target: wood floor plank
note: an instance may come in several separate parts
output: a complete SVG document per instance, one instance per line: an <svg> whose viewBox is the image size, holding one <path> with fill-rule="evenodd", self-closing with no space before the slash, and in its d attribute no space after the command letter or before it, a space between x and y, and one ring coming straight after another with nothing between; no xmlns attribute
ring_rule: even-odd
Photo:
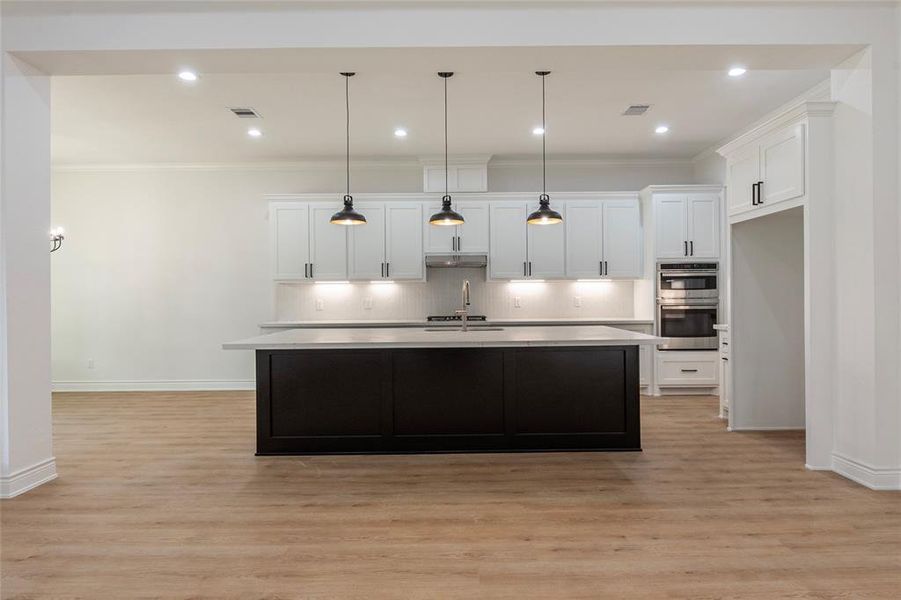
<svg viewBox="0 0 901 600"><path fill-rule="evenodd" d="M643 452L378 456L254 457L254 405L252 393L200 393L58 394L54 397L55 446L60 479L0 505L0 597L11 600L55 598L120 599L450 598L875 599L901 597L901 500L897 494L871 491L833 474L804 470L803 435L795 432L729 433L715 416L716 399L705 397L642 398Z"/></svg>

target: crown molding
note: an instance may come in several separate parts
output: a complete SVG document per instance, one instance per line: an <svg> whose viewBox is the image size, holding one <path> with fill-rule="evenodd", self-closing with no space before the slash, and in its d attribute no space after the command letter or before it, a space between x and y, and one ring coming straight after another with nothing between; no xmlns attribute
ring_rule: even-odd
<svg viewBox="0 0 901 600"><path fill-rule="evenodd" d="M218 172L235 171L252 172L344 170L346 165L343 159L324 159L320 160L293 161L213 163L67 163L52 165L52 170L58 172L155 172L159 171L192 172ZM368 169L403 168L419 169L421 165L417 159L401 158L403 159L359 159L351 161L351 170Z"/></svg>
<svg viewBox="0 0 901 600"><path fill-rule="evenodd" d="M617 157L592 157L580 158L576 157L548 159L547 164L551 166L566 167L592 167L615 166L688 166L692 165L692 159L680 157L663 158ZM507 157L493 159L489 164L489 168L496 167L528 167L540 165L542 161L540 157Z"/></svg>

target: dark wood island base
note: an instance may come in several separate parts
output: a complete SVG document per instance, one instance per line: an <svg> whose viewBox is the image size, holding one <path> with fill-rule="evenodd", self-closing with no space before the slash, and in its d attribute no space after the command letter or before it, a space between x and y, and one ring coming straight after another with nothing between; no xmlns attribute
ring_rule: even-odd
<svg viewBox="0 0 901 600"><path fill-rule="evenodd" d="M256 350L257 402L257 455L356 453L564 451L640 451L638 346L573 346Z"/></svg>

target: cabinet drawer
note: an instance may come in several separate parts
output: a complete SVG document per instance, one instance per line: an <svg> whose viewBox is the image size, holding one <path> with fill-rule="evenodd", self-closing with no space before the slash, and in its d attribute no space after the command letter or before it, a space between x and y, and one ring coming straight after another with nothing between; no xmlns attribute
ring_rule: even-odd
<svg viewBox="0 0 901 600"><path fill-rule="evenodd" d="M680 353L676 356L668 356L663 352L659 352L657 362L658 385L665 386L715 386L718 382L718 357L716 352L699 354L691 357L691 353Z"/></svg>

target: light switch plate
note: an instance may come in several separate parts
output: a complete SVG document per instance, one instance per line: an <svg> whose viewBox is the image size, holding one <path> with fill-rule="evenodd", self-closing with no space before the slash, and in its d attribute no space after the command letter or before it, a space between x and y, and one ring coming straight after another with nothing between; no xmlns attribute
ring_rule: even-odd
<svg viewBox="0 0 901 600"><path fill-rule="evenodd" d="M574 307L581 307L582 305L582 297L580 296L574 296L573 299L573 303Z"/></svg>
<svg viewBox="0 0 901 600"><path fill-rule="evenodd" d="M363 308L366 310L371 310L373 307L373 301L371 297L364 297L363 302Z"/></svg>
<svg viewBox="0 0 901 600"><path fill-rule="evenodd" d="M513 296L513 304L515 308L521 308L521 297L517 296Z"/></svg>
<svg viewBox="0 0 901 600"><path fill-rule="evenodd" d="M320 311L324 310L324 301L322 298L318 298L317 297L315 306L317 311Z"/></svg>

